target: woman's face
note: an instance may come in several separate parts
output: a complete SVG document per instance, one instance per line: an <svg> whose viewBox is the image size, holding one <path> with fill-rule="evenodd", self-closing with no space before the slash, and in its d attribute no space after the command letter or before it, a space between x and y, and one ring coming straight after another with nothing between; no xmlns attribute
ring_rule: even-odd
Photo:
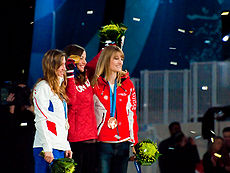
<svg viewBox="0 0 230 173"><path fill-rule="evenodd" d="M81 56L80 59L79 63L77 63L77 67L80 72L84 72L84 69L87 63L86 60L86 52L84 51Z"/></svg>
<svg viewBox="0 0 230 173"><path fill-rule="evenodd" d="M117 52L113 53L111 58L110 61L110 70L114 72L118 72L122 71L123 61L124 61L123 54L120 52Z"/></svg>
<svg viewBox="0 0 230 173"><path fill-rule="evenodd" d="M57 70L57 73L58 77L64 77L65 72L66 72L65 62L65 58L63 55L61 65Z"/></svg>
<svg viewBox="0 0 230 173"><path fill-rule="evenodd" d="M213 148L215 151L215 152L219 151L222 147L223 145L223 141L220 139L216 139L214 143L213 144Z"/></svg>

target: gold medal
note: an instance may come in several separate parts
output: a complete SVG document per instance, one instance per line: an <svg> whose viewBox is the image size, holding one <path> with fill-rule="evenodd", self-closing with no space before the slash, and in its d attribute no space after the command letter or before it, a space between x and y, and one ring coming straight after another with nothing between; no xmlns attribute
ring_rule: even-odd
<svg viewBox="0 0 230 173"><path fill-rule="evenodd" d="M76 55L71 55L68 57L72 59L76 62L74 63L79 63L80 59L80 56Z"/></svg>
<svg viewBox="0 0 230 173"><path fill-rule="evenodd" d="M108 121L108 127L112 129L116 128L118 123L117 122L116 118L112 117L110 117Z"/></svg>

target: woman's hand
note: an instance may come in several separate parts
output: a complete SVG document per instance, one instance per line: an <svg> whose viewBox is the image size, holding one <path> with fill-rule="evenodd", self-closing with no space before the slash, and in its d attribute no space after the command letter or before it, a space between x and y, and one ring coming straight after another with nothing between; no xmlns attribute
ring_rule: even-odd
<svg viewBox="0 0 230 173"><path fill-rule="evenodd" d="M135 147L133 146L131 147L132 149L133 154L136 154Z"/></svg>
<svg viewBox="0 0 230 173"><path fill-rule="evenodd" d="M6 101L9 102L13 102L15 99L15 94L14 93L10 93L7 98Z"/></svg>
<svg viewBox="0 0 230 173"><path fill-rule="evenodd" d="M136 160L136 152L134 146L131 146L132 150L132 151L134 155L129 158L130 161L132 161Z"/></svg>
<svg viewBox="0 0 230 173"><path fill-rule="evenodd" d="M72 158L72 154L73 154L71 150L66 150L65 153L65 157L68 158Z"/></svg>
<svg viewBox="0 0 230 173"><path fill-rule="evenodd" d="M54 157L52 152L44 152L44 159L49 163L51 163L53 161Z"/></svg>

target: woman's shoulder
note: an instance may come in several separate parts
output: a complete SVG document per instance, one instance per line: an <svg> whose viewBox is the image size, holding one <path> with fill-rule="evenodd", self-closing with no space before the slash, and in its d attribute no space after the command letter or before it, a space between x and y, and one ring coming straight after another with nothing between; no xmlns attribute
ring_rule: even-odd
<svg viewBox="0 0 230 173"><path fill-rule="evenodd" d="M42 81L39 81L36 85L34 89L35 91L38 90L36 91L41 90L50 90L50 86L49 85L45 80L40 80Z"/></svg>
<svg viewBox="0 0 230 173"><path fill-rule="evenodd" d="M48 87L49 86L47 82L44 80L39 81L36 85L35 88Z"/></svg>

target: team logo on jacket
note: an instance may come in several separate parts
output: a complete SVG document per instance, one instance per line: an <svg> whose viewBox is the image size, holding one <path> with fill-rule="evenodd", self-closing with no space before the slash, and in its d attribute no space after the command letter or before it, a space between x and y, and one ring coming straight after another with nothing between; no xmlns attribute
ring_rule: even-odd
<svg viewBox="0 0 230 173"><path fill-rule="evenodd" d="M86 90L90 85L90 84L89 80L87 80L84 85L80 85L76 86L76 88L78 92L82 92Z"/></svg>
<svg viewBox="0 0 230 173"><path fill-rule="evenodd" d="M118 93L118 95L124 96L128 95L125 93Z"/></svg>

